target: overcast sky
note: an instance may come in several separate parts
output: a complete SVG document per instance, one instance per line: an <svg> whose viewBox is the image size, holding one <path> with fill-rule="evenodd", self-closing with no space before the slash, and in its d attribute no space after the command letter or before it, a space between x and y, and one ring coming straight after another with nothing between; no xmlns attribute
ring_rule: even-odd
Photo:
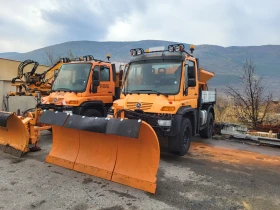
<svg viewBox="0 0 280 210"><path fill-rule="evenodd" d="M164 40L188 43L198 44L210 44L224 46L240 46L274 44L280 44L280 0L274 0L191 0L86 0L27 0L23 1L17 0L2 0L0 14L0 52L26 52L43 47L68 41L84 40L99 41L132 41L150 39Z"/></svg>

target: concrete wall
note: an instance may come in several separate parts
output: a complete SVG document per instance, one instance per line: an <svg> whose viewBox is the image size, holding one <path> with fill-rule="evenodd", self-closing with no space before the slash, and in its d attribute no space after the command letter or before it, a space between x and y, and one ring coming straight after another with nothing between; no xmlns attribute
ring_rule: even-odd
<svg viewBox="0 0 280 210"><path fill-rule="evenodd" d="M4 110L4 106L3 102L4 96L6 96L9 91L16 91L16 87L12 86L11 80L15 77L17 76L18 68L18 67L21 62L22 61L17 61L5 59L0 58L0 110ZM10 97L9 98L9 111L13 112L17 112L18 108L21 112L26 110L30 108L34 108L36 104L36 101L34 97L30 96L12 96ZM36 71L37 73L41 73L50 68L51 67L47 66L39 65ZM27 72L31 70L34 65L32 64L25 67L24 72Z"/></svg>
<svg viewBox="0 0 280 210"><path fill-rule="evenodd" d="M20 109L20 112L24 111L30 108L34 108L36 104L36 101L34 97L32 96L11 96L8 98L9 102L9 111L12 112L16 112L17 114L17 110ZM12 85L11 87L11 82L7 81L2 81L3 85L3 93L2 100L4 95L5 96L7 92L11 91L15 91L15 89ZM4 108L4 104L2 104L2 111Z"/></svg>

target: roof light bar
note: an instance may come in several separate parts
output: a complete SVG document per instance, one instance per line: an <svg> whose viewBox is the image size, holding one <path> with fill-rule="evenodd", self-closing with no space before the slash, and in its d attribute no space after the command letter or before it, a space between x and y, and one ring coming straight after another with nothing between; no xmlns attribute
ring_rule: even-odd
<svg viewBox="0 0 280 210"><path fill-rule="evenodd" d="M150 53L151 52L162 51L164 51L165 47L163 46L159 46L157 47L151 47L148 49Z"/></svg>
<svg viewBox="0 0 280 210"><path fill-rule="evenodd" d="M140 55L144 53L144 50L141 48L135 48L137 49L132 49L130 50L130 54L133 56Z"/></svg>
<svg viewBox="0 0 280 210"><path fill-rule="evenodd" d="M169 53L170 52L175 52L173 51L177 52L181 51L181 53L184 49L184 45L182 44L177 44L175 45L169 45L168 48Z"/></svg>
<svg viewBox="0 0 280 210"><path fill-rule="evenodd" d="M95 58L91 55L85 55L87 56L83 56L83 61L90 61L94 59Z"/></svg>
<svg viewBox="0 0 280 210"><path fill-rule="evenodd" d="M130 50L130 54L133 56L144 54L144 53L164 51L164 47L155 47L147 49L146 50L145 52L142 48L138 48L132 49ZM184 50L185 48L184 44L173 44L168 46L168 51L171 52L184 52L188 54L189 56L193 56L192 55L188 53L188 52ZM191 53L193 53L194 49L194 44L193 46L191 43L190 48Z"/></svg>

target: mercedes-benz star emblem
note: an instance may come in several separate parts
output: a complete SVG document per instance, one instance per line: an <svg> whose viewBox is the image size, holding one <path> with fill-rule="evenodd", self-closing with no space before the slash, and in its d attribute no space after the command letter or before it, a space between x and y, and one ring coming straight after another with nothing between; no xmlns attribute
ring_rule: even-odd
<svg viewBox="0 0 280 210"><path fill-rule="evenodd" d="M59 99L56 98L54 98L54 102L55 102Z"/></svg>
<svg viewBox="0 0 280 210"><path fill-rule="evenodd" d="M141 107L141 103L139 101L136 105L136 108L140 109L139 108Z"/></svg>

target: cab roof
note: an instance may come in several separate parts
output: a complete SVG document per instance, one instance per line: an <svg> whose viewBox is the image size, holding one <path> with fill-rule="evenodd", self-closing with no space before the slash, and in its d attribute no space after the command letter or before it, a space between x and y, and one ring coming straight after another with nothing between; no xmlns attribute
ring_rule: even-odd
<svg viewBox="0 0 280 210"><path fill-rule="evenodd" d="M188 53L182 52L170 52L166 50L167 51L150 52L146 52L140 55L133 56L130 60L129 63L134 62L148 60L173 60L182 61L186 58L187 54Z"/></svg>

